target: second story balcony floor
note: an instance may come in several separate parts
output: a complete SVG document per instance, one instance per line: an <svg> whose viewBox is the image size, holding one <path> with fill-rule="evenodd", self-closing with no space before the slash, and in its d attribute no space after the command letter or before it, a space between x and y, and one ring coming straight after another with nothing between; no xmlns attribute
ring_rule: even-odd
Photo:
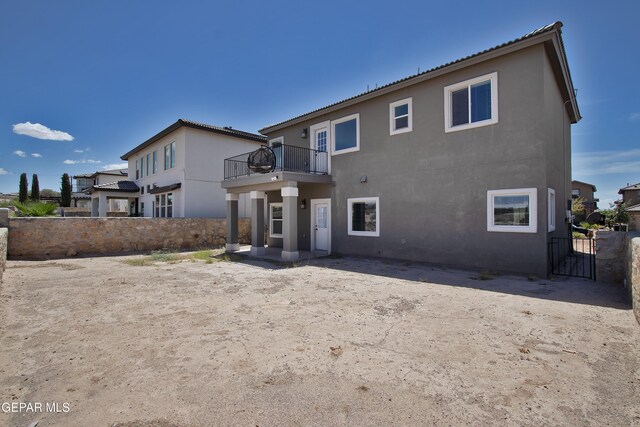
<svg viewBox="0 0 640 427"><path fill-rule="evenodd" d="M329 176L329 154L325 151L320 151L298 146L279 144L272 147L264 146L257 150L229 158L224 160L224 181L253 176L258 176L276 172L289 172L294 173L325 176Z"/></svg>

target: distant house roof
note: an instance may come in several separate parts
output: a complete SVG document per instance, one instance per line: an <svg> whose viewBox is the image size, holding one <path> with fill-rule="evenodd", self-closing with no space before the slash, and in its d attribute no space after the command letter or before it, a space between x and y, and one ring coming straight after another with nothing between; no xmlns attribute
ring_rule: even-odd
<svg viewBox="0 0 640 427"><path fill-rule="evenodd" d="M621 188L618 193L619 194L623 194L623 191L632 190L640 190L640 183L636 183L638 184L629 185L626 187Z"/></svg>
<svg viewBox="0 0 640 427"><path fill-rule="evenodd" d="M86 190L88 193L92 193L96 191L106 191L129 192L137 192L141 190L135 182L126 180L121 181L114 182L96 185L95 185Z"/></svg>
<svg viewBox="0 0 640 427"><path fill-rule="evenodd" d="M569 113L573 123L577 123L581 118L570 73L561 35L562 22L558 21L535 30L520 37L502 44L468 56L401 79L343 100L263 128L259 130L260 133L267 134L298 121L310 118L373 98L426 80L484 60L541 42L549 42L550 49L555 50L557 61L554 66L558 74L564 81L564 88L565 94L571 101L571 108Z"/></svg>
<svg viewBox="0 0 640 427"><path fill-rule="evenodd" d="M640 212L640 204L639 204L632 206L626 209L625 210L625 211L632 212Z"/></svg>
<svg viewBox="0 0 640 427"><path fill-rule="evenodd" d="M74 175L73 177L74 179L83 178L93 178L100 174L104 175L127 176L128 176L128 169L114 169L116 170L95 171L97 172Z"/></svg>
<svg viewBox="0 0 640 427"><path fill-rule="evenodd" d="M597 191L596 186L592 184L576 180L572 180L572 184L575 183L590 186L592 187L592 191L595 192Z"/></svg>
<svg viewBox="0 0 640 427"><path fill-rule="evenodd" d="M175 123L166 128L122 156L121 157L122 160L126 160L130 157L162 138L181 127L187 127L225 135L247 140L250 140L258 142L266 142L266 137L259 135L234 129L230 127L221 127L192 121L184 119L178 119Z"/></svg>

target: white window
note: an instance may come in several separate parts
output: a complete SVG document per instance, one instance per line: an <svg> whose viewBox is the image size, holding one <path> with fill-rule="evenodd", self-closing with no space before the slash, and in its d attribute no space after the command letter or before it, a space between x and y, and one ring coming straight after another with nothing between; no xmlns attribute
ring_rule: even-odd
<svg viewBox="0 0 640 427"><path fill-rule="evenodd" d="M164 194L157 194L155 201L155 217L162 217L169 218L173 217L173 193L168 193Z"/></svg>
<svg viewBox="0 0 640 427"><path fill-rule="evenodd" d="M146 157L146 175L148 176L150 175L150 171L151 165L150 166L151 160L151 154L147 154Z"/></svg>
<svg viewBox="0 0 640 427"><path fill-rule="evenodd" d="M164 147L164 169L167 170L175 167L175 162L176 152L175 141Z"/></svg>
<svg viewBox="0 0 640 427"><path fill-rule="evenodd" d="M576 198L580 196L580 189L572 189L572 197Z"/></svg>
<svg viewBox="0 0 640 427"><path fill-rule="evenodd" d="M450 132L494 124L498 122L498 83L497 72L444 87L444 102L445 132Z"/></svg>
<svg viewBox="0 0 640 427"><path fill-rule="evenodd" d="M283 238L283 203L271 203L270 206L269 218L270 224L269 229L270 233L270 237L277 238Z"/></svg>
<svg viewBox="0 0 640 427"><path fill-rule="evenodd" d="M138 158L135 162L135 171L136 169L135 178L136 180L140 178L140 163Z"/></svg>
<svg viewBox="0 0 640 427"><path fill-rule="evenodd" d="M144 168L145 170L144 156L142 156L142 158L140 160L140 178L144 177Z"/></svg>
<svg viewBox="0 0 640 427"><path fill-rule="evenodd" d="M504 232L512 232L533 233L537 232L537 190L533 188L519 189L491 190L487 191L487 231Z"/></svg>
<svg viewBox="0 0 640 427"><path fill-rule="evenodd" d="M144 217L144 202L141 202L140 205L140 209L139 216Z"/></svg>
<svg viewBox="0 0 640 427"><path fill-rule="evenodd" d="M360 142L359 117L359 113L351 115L331 122L332 128L331 136L332 140L332 155L342 154L357 151L359 150Z"/></svg>
<svg viewBox="0 0 640 427"><path fill-rule="evenodd" d="M378 237L380 234L380 226L379 197L369 197L367 198L351 198L347 200L348 210L348 235L359 236L365 236Z"/></svg>
<svg viewBox="0 0 640 427"><path fill-rule="evenodd" d="M393 135L412 131L412 98L409 98L397 101L390 104L390 135Z"/></svg>
<svg viewBox="0 0 640 427"><path fill-rule="evenodd" d="M548 232L553 232L556 228L556 205L555 190L550 188L548 190Z"/></svg>

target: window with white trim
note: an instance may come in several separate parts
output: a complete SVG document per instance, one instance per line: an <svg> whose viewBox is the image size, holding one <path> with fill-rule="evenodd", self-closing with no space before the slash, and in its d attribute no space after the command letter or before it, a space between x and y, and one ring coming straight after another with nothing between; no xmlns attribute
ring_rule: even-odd
<svg viewBox="0 0 640 427"><path fill-rule="evenodd" d="M412 98L405 99L390 103L390 135L393 135L412 131Z"/></svg>
<svg viewBox="0 0 640 427"><path fill-rule="evenodd" d="M136 180L140 178L140 163L138 158L135 162L135 170L136 170L135 174L135 178Z"/></svg>
<svg viewBox="0 0 640 427"><path fill-rule="evenodd" d="M148 176L150 175L151 161L151 155L150 153L146 155L146 176Z"/></svg>
<svg viewBox="0 0 640 427"><path fill-rule="evenodd" d="M580 197L580 189L572 189L572 198L575 198Z"/></svg>
<svg viewBox="0 0 640 427"><path fill-rule="evenodd" d="M355 114L338 119L331 122L332 155L342 154L357 151L359 150L360 142L359 113Z"/></svg>
<svg viewBox="0 0 640 427"><path fill-rule="evenodd" d="M379 197L368 197L366 198L351 198L347 200L348 210L348 235L378 237L380 234L380 222Z"/></svg>
<svg viewBox="0 0 640 427"><path fill-rule="evenodd" d="M487 193L487 227L488 231L501 232L510 232L533 233L537 232L537 192L536 188L489 190Z"/></svg>
<svg viewBox="0 0 640 427"><path fill-rule="evenodd" d="M173 201L173 193L167 193L165 194L156 194L155 203L155 217L165 218L169 218L173 217L173 208L174 204Z"/></svg>
<svg viewBox="0 0 640 427"><path fill-rule="evenodd" d="M140 160L140 178L143 178L144 176L145 163L145 159L143 155Z"/></svg>
<svg viewBox="0 0 640 427"><path fill-rule="evenodd" d="M497 72L486 75L444 87L444 100L445 132L450 132L494 124L498 122L498 81Z"/></svg>
<svg viewBox="0 0 640 427"><path fill-rule="evenodd" d="M270 225L269 227L270 237L275 238L283 238L283 203L270 203L269 218Z"/></svg>
<svg viewBox="0 0 640 427"><path fill-rule="evenodd" d="M556 203L555 190L548 187L548 232L553 232L556 228Z"/></svg>

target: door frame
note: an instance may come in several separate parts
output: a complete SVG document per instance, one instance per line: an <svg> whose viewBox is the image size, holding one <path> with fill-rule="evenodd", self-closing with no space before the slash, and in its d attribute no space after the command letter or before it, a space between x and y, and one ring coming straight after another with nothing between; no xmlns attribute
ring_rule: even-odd
<svg viewBox="0 0 640 427"><path fill-rule="evenodd" d="M310 202L311 217L310 226L310 230L311 244L310 249L312 252L316 250L315 247L315 233L316 211L316 204L327 203L327 228L328 232L327 241L327 252L330 256L331 252L331 236L332 232L331 225L331 198L322 198L320 199L311 199Z"/></svg>
<svg viewBox="0 0 640 427"><path fill-rule="evenodd" d="M310 149L317 150L316 143L315 134L314 134L316 130L326 127L327 131L327 142L326 140L327 148L327 173L331 175L331 122L327 120L323 122L311 125L309 129Z"/></svg>

